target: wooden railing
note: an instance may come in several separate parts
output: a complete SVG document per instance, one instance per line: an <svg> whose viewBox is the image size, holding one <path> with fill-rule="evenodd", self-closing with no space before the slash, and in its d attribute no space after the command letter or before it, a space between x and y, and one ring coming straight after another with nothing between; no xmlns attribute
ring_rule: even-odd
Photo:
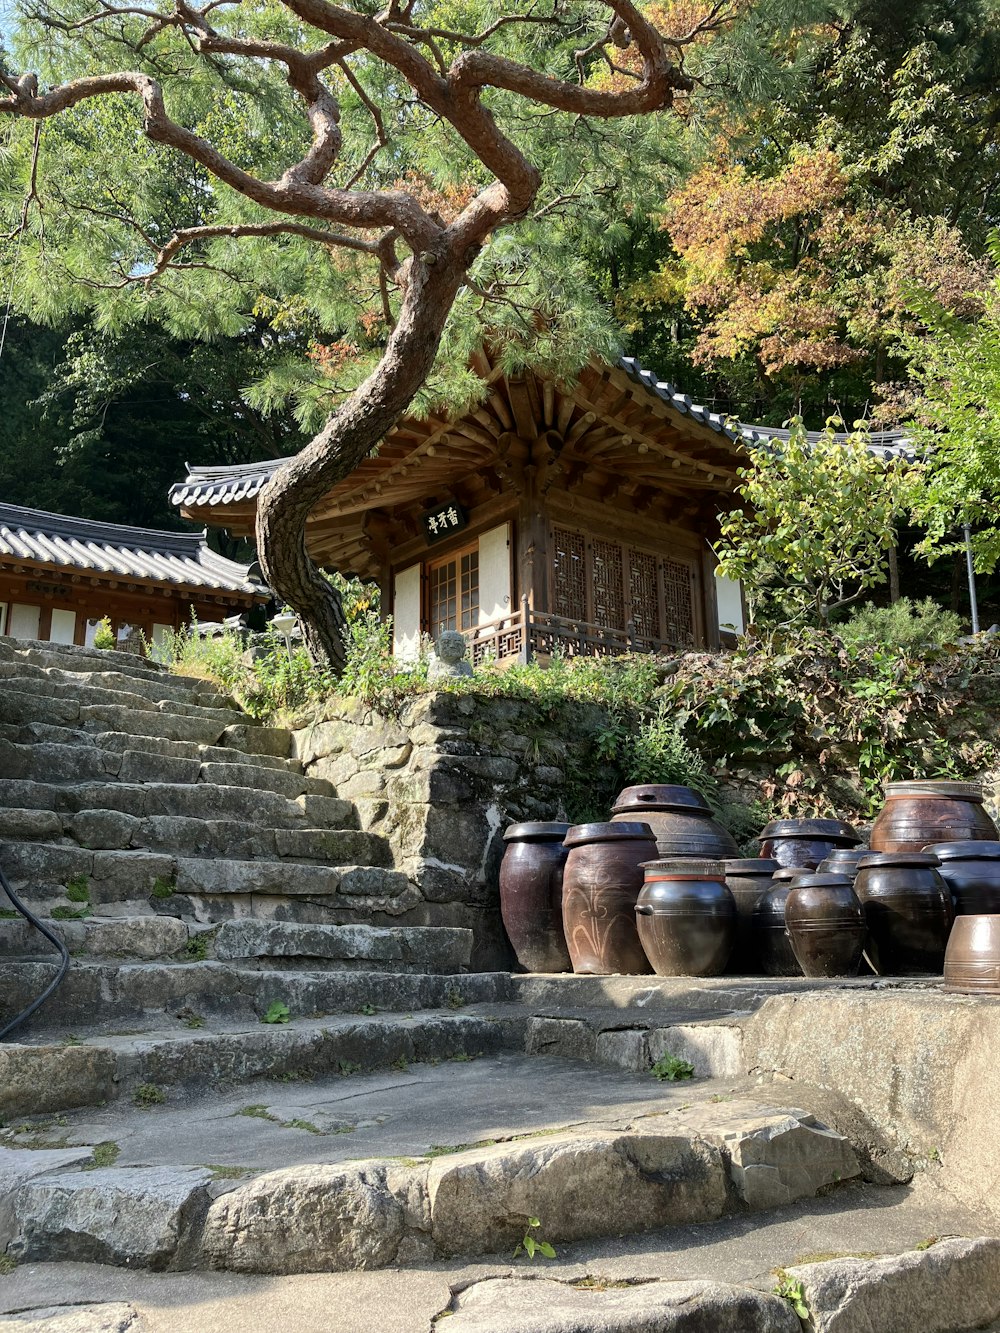
<svg viewBox="0 0 1000 1333"><path fill-rule="evenodd" d="M546 659L558 655L569 658L581 656L614 656L637 652L652 652L692 645L638 636L631 622L626 630L615 630L532 610L523 597L518 611L465 632L470 645L470 655L474 668L493 661L501 662L515 660L526 663L538 658Z"/></svg>

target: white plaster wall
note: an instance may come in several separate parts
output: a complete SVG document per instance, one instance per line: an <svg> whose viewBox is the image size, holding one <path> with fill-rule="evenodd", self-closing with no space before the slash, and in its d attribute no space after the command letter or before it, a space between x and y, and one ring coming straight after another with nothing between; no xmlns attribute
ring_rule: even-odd
<svg viewBox="0 0 1000 1333"><path fill-rule="evenodd" d="M421 587L421 565L418 563L398 573L394 578L393 603L393 649L395 656L405 660L414 660L419 656L420 636Z"/></svg>
<svg viewBox="0 0 1000 1333"><path fill-rule="evenodd" d="M739 582L715 575L718 614L718 622L720 629L734 631L738 634L743 633L745 627L744 623L741 586Z"/></svg>

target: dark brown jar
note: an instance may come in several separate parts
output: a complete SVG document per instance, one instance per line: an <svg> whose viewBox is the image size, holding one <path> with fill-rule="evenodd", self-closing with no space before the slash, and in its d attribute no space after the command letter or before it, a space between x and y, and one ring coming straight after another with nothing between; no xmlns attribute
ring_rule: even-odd
<svg viewBox="0 0 1000 1333"><path fill-rule="evenodd" d="M766 826L759 837L761 856L775 859L781 867L797 867L813 870L836 848L848 848L858 845L862 840L856 829L846 822L834 819L802 818L775 820Z"/></svg>
<svg viewBox="0 0 1000 1333"><path fill-rule="evenodd" d="M727 968L730 974L738 975L759 974L761 967L755 945L752 928L753 912L761 896L772 888L772 875L778 868L777 863L769 858L728 859L722 862L726 885L734 898L737 912L736 929L736 943Z"/></svg>
<svg viewBox="0 0 1000 1333"><path fill-rule="evenodd" d="M917 781L886 783L885 788L886 801L873 826L870 840L871 850L881 852L918 852L930 844L974 840L996 841L1000 836L993 821L984 809L982 788L979 783L921 780Z"/></svg>
<svg viewBox="0 0 1000 1333"><path fill-rule="evenodd" d="M1000 914L971 914L957 917L949 939L944 962L944 990L964 993L1000 995Z"/></svg>
<svg viewBox="0 0 1000 1333"><path fill-rule="evenodd" d="M932 844L924 848L925 852L937 856L940 862L939 873L948 885L953 899L956 915L988 914L1000 914L1000 843L982 840Z"/></svg>
<svg viewBox="0 0 1000 1333"><path fill-rule="evenodd" d="M500 901L502 919L519 964L529 972L557 973L571 971L571 965L563 931L562 908L563 873L568 851L563 843L570 824L554 822L529 822L510 825L504 834L506 846L499 873Z"/></svg>
<svg viewBox="0 0 1000 1333"><path fill-rule="evenodd" d="M939 873L937 857L924 853L871 853L861 861L855 883L855 890L864 907L870 947L879 973L883 975L903 975L917 973L940 974L954 914L950 891Z"/></svg>
<svg viewBox="0 0 1000 1333"><path fill-rule="evenodd" d="M828 873L811 873L802 876L792 884L785 907L785 920L793 951L805 977L844 977L857 975L865 943L866 929L864 910L847 876Z"/></svg>
<svg viewBox="0 0 1000 1333"><path fill-rule="evenodd" d="M802 974L786 931L785 906L793 883L788 876L781 880L775 875L772 887L763 894L753 909L751 926L754 951L764 976L798 977Z"/></svg>
<svg viewBox="0 0 1000 1333"><path fill-rule="evenodd" d="M635 919L635 905L644 880L642 864L656 858L656 841L649 826L635 821L578 825L569 829L564 842L569 851L563 878L563 917L565 937L574 972L586 974L647 974L652 970L640 943Z"/></svg>
<svg viewBox="0 0 1000 1333"><path fill-rule="evenodd" d="M853 881L856 877L861 860L871 854L869 847L856 847L852 848L835 848L820 864L817 868L820 872L827 872L845 875Z"/></svg>
<svg viewBox="0 0 1000 1333"><path fill-rule="evenodd" d="M736 938L736 903L724 880L722 863L691 858L666 858L652 861L644 865L645 881L635 909L640 942L656 974L662 976L714 976L722 973L731 955Z"/></svg>
<svg viewBox="0 0 1000 1333"><path fill-rule="evenodd" d="M701 794L690 788L677 785L644 785L625 788L618 796L612 811L613 822L642 820L652 828L660 857L690 857L717 859L737 856L739 849L733 837L715 820L710 806Z"/></svg>

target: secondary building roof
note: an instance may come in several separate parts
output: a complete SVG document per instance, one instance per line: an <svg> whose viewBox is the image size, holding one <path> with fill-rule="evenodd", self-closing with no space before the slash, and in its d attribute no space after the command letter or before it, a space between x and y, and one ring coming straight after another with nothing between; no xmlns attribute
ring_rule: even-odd
<svg viewBox="0 0 1000 1333"><path fill-rule="evenodd" d="M260 583L250 580L247 567L223 557L207 548L204 532L190 533L163 531L98 522L0 503L0 565L18 564L41 565L116 579L258 596L263 592Z"/></svg>

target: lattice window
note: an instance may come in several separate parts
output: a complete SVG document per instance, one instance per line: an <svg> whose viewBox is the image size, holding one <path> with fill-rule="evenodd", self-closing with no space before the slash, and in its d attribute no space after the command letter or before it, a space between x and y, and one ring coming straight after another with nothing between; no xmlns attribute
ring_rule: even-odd
<svg viewBox="0 0 1000 1333"><path fill-rule="evenodd" d="M679 645L685 645L694 642L694 614L691 571L687 565L680 562L664 559L662 563L666 620L664 635L665 641Z"/></svg>
<svg viewBox="0 0 1000 1333"><path fill-rule="evenodd" d="M659 598L656 559L652 554L634 549L628 551L630 570L630 616L637 638L658 641L660 634Z"/></svg>
<svg viewBox="0 0 1000 1333"><path fill-rule="evenodd" d="M603 628L624 630L626 625L623 584L623 552L620 544L595 540L592 544L592 560L594 607L594 623Z"/></svg>
<svg viewBox="0 0 1000 1333"><path fill-rule="evenodd" d="M434 639L446 630L466 630L476 627L479 617L479 566L478 549L429 567L429 630Z"/></svg>
<svg viewBox="0 0 1000 1333"><path fill-rule="evenodd" d="M587 621L587 610L586 548L583 536L566 529L554 528L554 589L553 610L556 615L570 620Z"/></svg>

